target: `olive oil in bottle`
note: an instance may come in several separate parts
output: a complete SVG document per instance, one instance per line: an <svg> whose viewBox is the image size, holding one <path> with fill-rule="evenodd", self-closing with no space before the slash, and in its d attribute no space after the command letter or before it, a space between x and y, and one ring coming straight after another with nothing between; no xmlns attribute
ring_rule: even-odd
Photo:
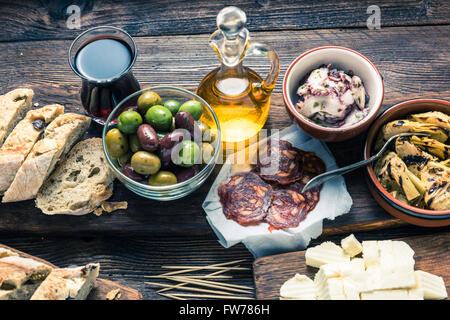
<svg viewBox="0 0 450 320"><path fill-rule="evenodd" d="M245 27L246 17L243 11L235 7L227 7L221 10L217 18L217 25L219 29L210 36L210 44L216 52L221 62L221 66L209 73L201 82L197 90L197 94L207 101L213 109L218 119L222 134L221 136L224 148L236 150L236 145L246 145L241 142L247 142L259 132L266 122L270 108L270 95L275 85L279 72L279 59L275 51L269 46L255 42L250 42L249 32ZM252 70L241 64L246 55L261 55L270 59L272 65L269 74L264 80Z"/></svg>

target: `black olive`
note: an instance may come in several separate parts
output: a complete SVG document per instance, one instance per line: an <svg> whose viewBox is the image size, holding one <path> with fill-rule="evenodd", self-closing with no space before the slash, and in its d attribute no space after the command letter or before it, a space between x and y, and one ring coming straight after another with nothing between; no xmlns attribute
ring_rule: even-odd
<svg viewBox="0 0 450 320"><path fill-rule="evenodd" d="M36 119L38 120L33 121L33 123L32 123L34 128L39 131L43 130L45 127L45 121L41 119Z"/></svg>

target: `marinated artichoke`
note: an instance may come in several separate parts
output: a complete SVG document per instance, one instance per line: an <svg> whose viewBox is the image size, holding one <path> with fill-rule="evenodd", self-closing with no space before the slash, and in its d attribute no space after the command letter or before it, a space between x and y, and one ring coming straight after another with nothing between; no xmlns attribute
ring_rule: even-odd
<svg viewBox="0 0 450 320"><path fill-rule="evenodd" d="M391 151L387 151L381 159L374 166L375 174L385 189L395 198L410 205L432 210L450 210L450 148L449 143L450 117L443 113L435 111L411 115L408 119L391 121L382 127L376 143L375 150L380 147L391 137L396 134L408 132L429 134L426 136L398 137Z"/></svg>

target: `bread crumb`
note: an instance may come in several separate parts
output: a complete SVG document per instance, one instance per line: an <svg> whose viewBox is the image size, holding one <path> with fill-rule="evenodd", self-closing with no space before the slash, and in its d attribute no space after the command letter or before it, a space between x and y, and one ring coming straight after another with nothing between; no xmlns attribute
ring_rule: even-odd
<svg viewBox="0 0 450 320"><path fill-rule="evenodd" d="M116 300L120 299L121 296L120 289L117 289L109 291L106 295L106 300Z"/></svg>
<svg viewBox="0 0 450 320"><path fill-rule="evenodd" d="M104 211L110 213L117 210L126 210L128 206L128 205L127 201L117 202L110 202L104 201L103 203L102 201L101 207L103 210Z"/></svg>
<svg viewBox="0 0 450 320"><path fill-rule="evenodd" d="M99 207L95 209L93 213L97 216L101 216L103 213L103 209L100 207Z"/></svg>

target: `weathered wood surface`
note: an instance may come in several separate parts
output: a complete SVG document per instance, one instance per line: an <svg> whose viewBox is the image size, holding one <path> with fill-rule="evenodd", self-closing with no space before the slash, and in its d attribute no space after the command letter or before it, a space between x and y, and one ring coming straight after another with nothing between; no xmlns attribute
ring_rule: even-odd
<svg viewBox="0 0 450 320"><path fill-rule="evenodd" d="M99 277L96 280L95 284L86 300L142 300L143 298L142 294L138 291L134 289L119 284L107 279L103 279ZM17 253L21 257L27 258L31 258L35 260L46 264L54 268L59 267L54 264L41 258L34 256L11 247L5 245L0 243L0 247L6 248L11 250ZM108 293L114 290L118 290L116 294L112 297L108 297ZM87 264L87 262L83 262L78 265L81 266ZM95 262L97 261L88 260L91 262Z"/></svg>
<svg viewBox="0 0 450 320"><path fill-rule="evenodd" d="M78 95L80 82L67 64L67 52L71 42L80 32L97 25L112 25L123 28L134 36L140 53L133 71L143 86L172 85L194 90L202 78L219 63L208 43L209 34L216 29L215 18L219 10L229 2L197 0L194 7L185 1L103 1L79 0L55 1L0 0L0 93L22 86L32 87L36 93L35 101L41 105L58 102L66 105L69 111L82 112ZM280 129L290 124L281 96L281 79L289 63L302 52L321 45L341 45L360 51L375 63L384 77L385 85L384 109L398 102L414 98L433 98L450 99L450 43L450 1L383 1L376 3L381 9L381 30L368 30L366 26L368 1L295 1L245 0L236 4L246 11L253 39L270 44L278 51L281 61L281 74L273 95L271 111L266 127ZM221 247L205 219L201 205L220 167L216 167L215 172L199 190L182 200L166 203L141 199L116 182L113 200L128 200L130 209L98 217L91 215L81 217L45 216L36 209L32 201L0 205L0 242L64 267L98 260L102 266L101 277L139 290L147 300L161 298L154 289L144 284L144 275L162 272L161 266L171 264L211 264L246 258L245 266L251 267L252 256L242 244L226 249ZM383 211L369 195L362 171L346 175L347 186L354 202L352 212L333 221L325 221L323 235L311 245L327 240L339 240L348 233L355 232L360 239L385 239L415 235L449 234L450 228L429 229L406 225ZM363 135L350 141L328 144L340 166L362 159ZM81 29L68 29L66 9L71 3L81 7ZM232 283L253 286L252 272L233 273ZM268 70L266 62L247 59L246 64L262 74ZM100 135L100 128L93 125L89 135Z"/></svg>
<svg viewBox="0 0 450 320"><path fill-rule="evenodd" d="M383 74L385 83L385 96L383 108L408 99L424 97L450 99L450 67L448 54L450 26L384 28L377 31L348 29L340 30L312 30L308 31L260 32L254 33L254 39L271 44L277 49L281 59L281 74L273 95L271 111L266 127L281 129L291 124L281 98L281 79L289 63L300 53L317 46L326 45L342 45L358 50L371 59ZM40 233L71 232L75 224L79 232L178 234L193 234L200 235L212 232L205 220L201 205L215 176L213 173L208 181L193 194L181 200L165 203L143 199L133 194L116 182L113 200L128 200L129 208L126 212L120 211L98 217L91 215L82 217L46 216L36 209L32 201L0 205L0 231L30 231ZM82 112L78 96L80 81L68 66L66 54L71 41L39 41L22 43L18 42L0 43L1 78L0 83L0 93L23 85L32 88L37 92L34 101L42 105L55 102L65 104L68 110ZM134 73L143 86L168 85L180 86L193 90L206 73L217 65L218 61L214 53L207 45L207 35L190 36L144 37L137 38L139 56L134 69ZM333 221L325 222L325 233L337 233L340 227L351 225L365 229L388 227L398 223L378 206L368 192L361 170L346 176L347 185L354 202L352 212ZM328 144L341 167L362 159L363 135L350 141ZM265 63L250 58L248 64L261 73L267 70ZM100 135L100 128L94 124L90 131L90 135Z"/></svg>
<svg viewBox="0 0 450 320"><path fill-rule="evenodd" d="M27 233L23 234L15 233L0 233L0 239L1 243L49 261L61 267L67 267L71 265L81 265L88 262L98 262L102 265L100 277L135 289L142 293L145 299L159 299L163 298L156 293L157 288L144 284L148 279L143 276L159 274L168 271L160 267L164 265L202 265L227 262L235 260L246 259L239 265L252 269L253 257L247 249L241 244L228 249L221 247L212 232L197 237L187 232L179 237L175 234L163 236L149 232L146 236L136 236L133 232L123 236L110 235L104 236L94 232L85 233L81 235L67 232L61 235ZM413 226L404 226L383 231L375 230L355 233L358 239L364 240L375 239L387 239L421 235L428 235L432 237L436 234L448 233L450 228L426 229ZM243 271L234 271L226 274L232 275L233 279L226 279L227 283L255 287L251 269ZM323 235L312 241L311 245L316 245L327 240L338 242L345 234L332 236Z"/></svg>
<svg viewBox="0 0 450 320"><path fill-rule="evenodd" d="M134 0L130 1L54 0L49 1L25 0L1 0L0 5L0 19L3 31L0 35L0 41L71 39L84 30L98 25L111 25L123 28L135 36L189 34L210 33L216 29L216 15L222 8L231 2L221 1L195 0L195 7L190 0L179 1L159 0L148 1ZM367 13L368 7L375 4L380 8L382 27L395 26L445 24L449 22L450 2L442 0L403 0L374 2L369 0L354 1L350 0L324 1L305 0L301 1L277 0L243 0L235 3L246 12L248 19L248 27L249 31L290 30L333 28L366 27L366 22L372 12ZM76 5L80 8L81 29L68 29L67 22L72 12L67 10L70 5Z"/></svg>
<svg viewBox="0 0 450 320"><path fill-rule="evenodd" d="M203 265L227 262L237 260L246 259L239 265L250 269L248 270L226 272L234 278L224 280L228 283L243 285L254 287L251 270L253 258L244 245L239 245L231 249L222 248L212 236L200 237L154 237L150 238L133 236L123 237L98 237L94 234L81 238L77 236L67 235L62 237L52 236L2 236L1 240L3 244L52 262L61 267L66 267L72 265L80 265L90 262L99 262L101 266L100 277L120 285L125 285L141 292L145 299L159 299L164 298L155 292L159 289L143 283L148 280L145 276L167 272L167 269L161 269L162 265ZM155 282L165 282L159 280Z"/></svg>
<svg viewBox="0 0 450 320"><path fill-rule="evenodd" d="M318 269L311 267L305 265L305 251L300 251L273 256L260 258L254 261L254 278L256 290L256 297L259 299L279 299L279 290L282 284L287 280L293 277L295 273L304 274L313 279ZM450 234L448 232L430 235L403 238L397 239L407 242L415 252L415 270L423 270L443 277L445 283L447 287L447 292L450 292L450 273L446 264L450 258ZM364 240L374 239L381 240L386 238L379 236L376 238L370 238L364 237Z"/></svg>

